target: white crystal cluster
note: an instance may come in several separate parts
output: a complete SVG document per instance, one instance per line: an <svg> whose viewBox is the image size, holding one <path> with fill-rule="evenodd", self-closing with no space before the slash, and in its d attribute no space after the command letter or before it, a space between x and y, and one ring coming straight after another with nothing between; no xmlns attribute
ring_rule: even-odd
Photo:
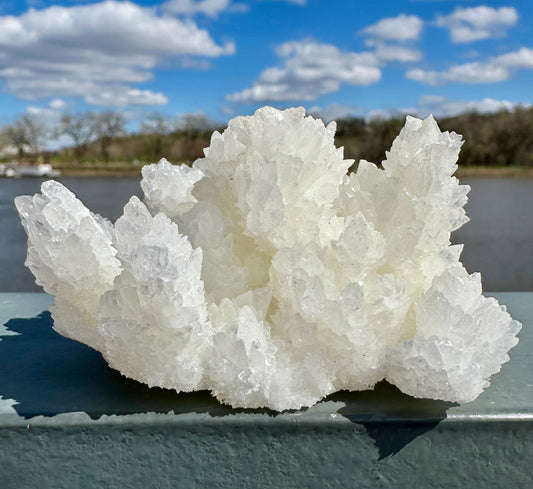
<svg viewBox="0 0 533 489"><path fill-rule="evenodd" d="M279 111L266 106L252 116L233 119L222 135L215 131L203 158L196 161L192 168L161 163L143 167L144 203L133 196L114 225L86 209L69 190L53 180L43 183L41 195L17 197L16 204L29 238L27 263L41 286L56 298L52 312L57 332L100 350L110 365L127 376L151 385L185 391L208 388L221 401L236 407L267 407L279 410L310 406L333 391L369 389L384 378L412 396L463 402L475 400L507 359L520 327L495 299L482 297L480 274L469 275L459 261L461 246L450 246L450 233L468 220L463 209L469 188L453 177L462 138L454 133L441 133L432 117L423 121L409 117L381 168L362 160L356 173L346 174L352 163L334 145L335 126L306 116L302 108Z"/></svg>

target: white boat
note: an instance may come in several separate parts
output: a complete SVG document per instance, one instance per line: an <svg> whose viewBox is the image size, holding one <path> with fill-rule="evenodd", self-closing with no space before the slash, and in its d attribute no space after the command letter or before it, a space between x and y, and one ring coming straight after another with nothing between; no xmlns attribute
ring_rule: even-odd
<svg viewBox="0 0 533 489"><path fill-rule="evenodd" d="M51 178L60 176L60 171L53 168L51 164L45 163L32 166L10 166L5 168L3 174L7 177L49 177Z"/></svg>

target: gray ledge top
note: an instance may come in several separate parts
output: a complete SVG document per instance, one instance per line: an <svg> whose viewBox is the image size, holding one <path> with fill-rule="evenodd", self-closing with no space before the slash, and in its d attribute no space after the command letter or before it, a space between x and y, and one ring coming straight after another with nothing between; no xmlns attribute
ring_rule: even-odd
<svg viewBox="0 0 533 489"><path fill-rule="evenodd" d="M477 421L533 421L533 300L533 292L487 294L505 304L513 317L523 323L519 345L510 351L511 358L492 379L491 385L476 401L462 405L440 401L411 398L383 381L372 391L333 394L312 408L294 412L275 413L267 410L237 410L221 404L206 392L181 393L147 386L126 378L108 366L99 353L81 344L63 337L52 330L52 319L47 311L54 299L45 293L0 293L0 426L37 426L95 424L149 424L170 423L189 427L226 424L324 424L349 422L364 423L425 423Z"/></svg>

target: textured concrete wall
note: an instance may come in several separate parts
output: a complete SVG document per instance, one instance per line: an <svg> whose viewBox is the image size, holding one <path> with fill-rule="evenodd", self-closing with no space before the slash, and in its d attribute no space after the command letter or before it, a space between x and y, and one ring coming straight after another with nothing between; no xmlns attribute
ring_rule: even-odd
<svg viewBox="0 0 533 489"><path fill-rule="evenodd" d="M4 489L40 488L206 488L300 488L377 487L522 488L533 487L533 437L531 422L496 422L492 423L474 422L465 427L463 422L443 422L436 428L415 439L396 453L381 459L376 445L363 426L355 424L293 425L207 424L193 426L159 424L139 426L132 420L132 424L43 428L12 428L2 430L0 479Z"/></svg>

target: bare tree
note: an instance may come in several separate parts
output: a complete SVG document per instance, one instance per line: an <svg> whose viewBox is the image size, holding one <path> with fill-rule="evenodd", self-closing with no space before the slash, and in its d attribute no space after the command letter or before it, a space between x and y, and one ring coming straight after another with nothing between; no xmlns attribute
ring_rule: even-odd
<svg viewBox="0 0 533 489"><path fill-rule="evenodd" d="M201 113L189 113L181 116L176 125L177 129L183 134L183 151L184 155L187 155L187 159L193 160L202 156L202 147L205 136L212 132L216 125L209 117Z"/></svg>
<svg viewBox="0 0 533 489"><path fill-rule="evenodd" d="M72 139L74 146L74 157L76 162L79 162L81 158L87 149L87 145L91 139L95 134L95 115L91 112L85 112L87 113L71 114L64 114L59 123L56 133L59 135L67 135Z"/></svg>
<svg viewBox="0 0 533 489"><path fill-rule="evenodd" d="M12 142L6 133L6 128L3 128L1 132L0 133L0 148L3 148L7 146Z"/></svg>
<svg viewBox="0 0 533 489"><path fill-rule="evenodd" d="M213 130L215 124L211 121L207 115L200 113L191 113L182 115L180 119L177 123L177 127L182 130L190 137L196 137L199 133Z"/></svg>
<svg viewBox="0 0 533 489"><path fill-rule="evenodd" d="M27 136L23 126L22 126L18 121L10 125L5 128L5 134L10 142L17 150L19 160L23 159L26 148L29 146Z"/></svg>
<svg viewBox="0 0 533 489"><path fill-rule="evenodd" d="M175 126L175 122L170 118L163 114L155 112L148 115L146 120L142 122L140 128L140 132L144 134L158 134L165 135L170 133L174 130Z"/></svg>
<svg viewBox="0 0 533 489"><path fill-rule="evenodd" d="M118 136L124 134L125 130L125 120L121 113L110 111L106 111L95 114L93 127L100 144L101 154L104 160L108 162L109 156L109 144Z"/></svg>
<svg viewBox="0 0 533 489"><path fill-rule="evenodd" d="M22 159L27 147L33 155L38 155L41 151L42 143L47 131L46 126L39 120L37 118L30 115L23 115L12 124L5 129L5 133L11 142L17 149L19 158Z"/></svg>
<svg viewBox="0 0 533 489"><path fill-rule="evenodd" d="M28 143L33 154L37 155L41 152L43 140L47 133L47 129L44 123L37 118L30 115L24 115L21 119L20 123L24 126L27 133L27 137Z"/></svg>
<svg viewBox="0 0 533 489"><path fill-rule="evenodd" d="M175 126L175 121L160 113L155 112L147 116L149 117L140 125L140 132L148 136L151 153L152 158L159 158L162 156L163 138L174 130Z"/></svg>

